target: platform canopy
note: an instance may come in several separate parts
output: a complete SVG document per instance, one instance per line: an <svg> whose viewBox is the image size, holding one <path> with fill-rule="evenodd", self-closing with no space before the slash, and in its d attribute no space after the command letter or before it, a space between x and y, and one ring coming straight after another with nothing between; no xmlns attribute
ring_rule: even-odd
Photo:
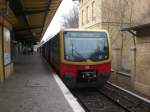
<svg viewBox="0 0 150 112"><path fill-rule="evenodd" d="M59 6L61 2L61 0L6 0L2 3L1 4L1 8L3 8L3 13L5 13L5 18L11 23L13 28L12 31L12 37L19 41L28 41L32 43L36 43L36 42L40 41L44 34L55 13Z"/></svg>
<svg viewBox="0 0 150 112"><path fill-rule="evenodd" d="M150 23L144 23L146 24L141 24L136 26L125 28L124 28L120 31L127 31L131 33L133 35L139 37L149 36L150 34Z"/></svg>

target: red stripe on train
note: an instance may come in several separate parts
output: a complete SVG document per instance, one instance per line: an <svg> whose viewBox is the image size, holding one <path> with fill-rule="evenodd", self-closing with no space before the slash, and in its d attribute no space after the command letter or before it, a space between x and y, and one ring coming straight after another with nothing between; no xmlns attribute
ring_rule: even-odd
<svg viewBox="0 0 150 112"><path fill-rule="evenodd" d="M85 65L87 66L83 65L77 65L79 66L75 65L63 64L61 64L59 69L60 73L60 76L63 78L65 74L69 74L73 76L75 79L77 75L77 71L80 70L96 70L98 76L99 75L106 73L109 73L111 70L111 63L105 63L105 64L91 65Z"/></svg>

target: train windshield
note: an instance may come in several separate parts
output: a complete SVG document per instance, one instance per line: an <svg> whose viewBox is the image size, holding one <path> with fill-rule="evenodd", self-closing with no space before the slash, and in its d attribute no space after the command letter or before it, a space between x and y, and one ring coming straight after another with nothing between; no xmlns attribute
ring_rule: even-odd
<svg viewBox="0 0 150 112"><path fill-rule="evenodd" d="M74 61L86 61L87 59L90 60L95 61L108 59L109 54L108 49L108 38L107 33L103 32L75 32L68 31L64 32L64 38L65 56L65 60Z"/></svg>

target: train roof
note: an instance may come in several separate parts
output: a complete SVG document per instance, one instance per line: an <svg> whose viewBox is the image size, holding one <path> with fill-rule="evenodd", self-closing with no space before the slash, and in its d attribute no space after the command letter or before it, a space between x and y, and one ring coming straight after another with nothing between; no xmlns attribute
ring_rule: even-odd
<svg viewBox="0 0 150 112"><path fill-rule="evenodd" d="M95 32L99 31L102 31L107 32L107 30L101 29L61 29L60 32L63 31L94 31L92 32L97 31Z"/></svg>
<svg viewBox="0 0 150 112"><path fill-rule="evenodd" d="M98 32L102 31L103 32L107 32L107 30L103 29L85 29L73 28L74 29L70 28L64 29L62 28L60 31L55 34L52 38L53 38L53 37L61 32L68 31L85 31ZM51 38L47 39L46 41L40 45L38 46L40 47L51 39Z"/></svg>

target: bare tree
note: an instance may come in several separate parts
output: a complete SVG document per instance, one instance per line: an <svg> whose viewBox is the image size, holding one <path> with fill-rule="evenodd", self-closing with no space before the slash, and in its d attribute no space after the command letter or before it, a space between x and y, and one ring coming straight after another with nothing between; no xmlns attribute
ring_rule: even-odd
<svg viewBox="0 0 150 112"><path fill-rule="evenodd" d="M63 16L63 27L68 28L78 28L79 15L79 11L77 6L78 5L74 6L67 16Z"/></svg>

